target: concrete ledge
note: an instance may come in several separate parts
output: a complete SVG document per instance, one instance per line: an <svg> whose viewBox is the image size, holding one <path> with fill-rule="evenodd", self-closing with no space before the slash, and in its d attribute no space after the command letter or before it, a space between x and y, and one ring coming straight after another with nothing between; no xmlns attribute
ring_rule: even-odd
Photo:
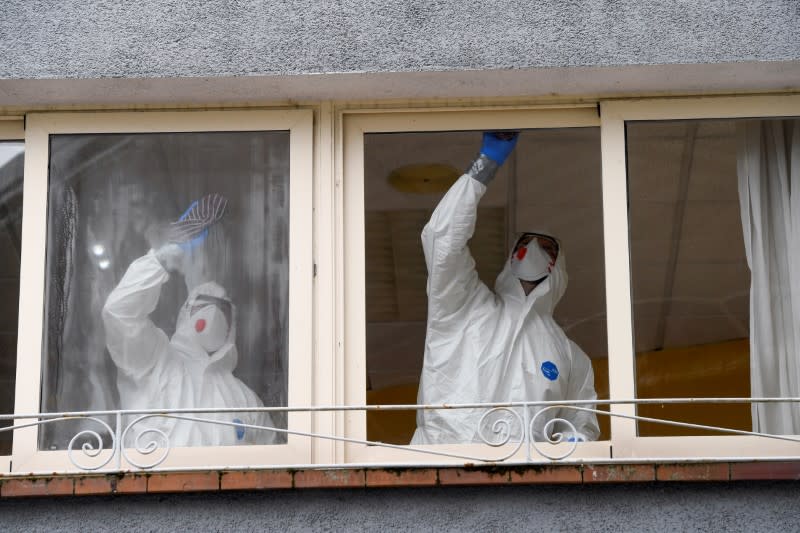
<svg viewBox="0 0 800 533"><path fill-rule="evenodd" d="M791 462L705 463L546 465L484 465L471 467L336 469L207 471L110 474L76 474L29 477L0 477L0 498L159 493L214 492L219 491L253 491L285 489L419 487L530 485L666 482L713 482L763 480L800 480L800 461Z"/></svg>
<svg viewBox="0 0 800 533"><path fill-rule="evenodd" d="M483 98L533 98L572 97L603 98L633 96L735 94L770 92L794 92L800 90L800 60L792 61L703 64L631 65L616 66L444 71L336 73L289 75L151 78L96 78L0 79L0 107L21 112L38 109L114 106L120 107L193 105L208 106L293 105L298 102L329 100L385 100Z"/></svg>

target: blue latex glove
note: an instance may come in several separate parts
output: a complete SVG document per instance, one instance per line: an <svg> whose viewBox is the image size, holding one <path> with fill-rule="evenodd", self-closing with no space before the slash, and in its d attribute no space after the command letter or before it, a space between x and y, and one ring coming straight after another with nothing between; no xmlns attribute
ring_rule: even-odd
<svg viewBox="0 0 800 533"><path fill-rule="evenodd" d="M180 244L181 248L188 251L203 243L208 234L208 228L204 228L200 234L187 241ZM178 219L179 222L186 221L191 212L198 207L198 200L194 201Z"/></svg>
<svg viewBox="0 0 800 533"><path fill-rule="evenodd" d="M192 203L176 222L172 223L170 230L169 242L176 243L187 252L205 241L209 227L216 223L224 216L227 200L219 194L209 194Z"/></svg>
<svg viewBox="0 0 800 533"><path fill-rule="evenodd" d="M241 441L244 439L245 433L246 428L242 426L238 425L237 425L233 427L235 428L237 441ZM234 418L233 421L236 424L243 424L242 420L238 418Z"/></svg>
<svg viewBox="0 0 800 533"><path fill-rule="evenodd" d="M519 132L483 132L483 140L480 153L495 161L498 165L502 165L513 150L519 138ZM506 139L502 137L511 137Z"/></svg>
<svg viewBox="0 0 800 533"><path fill-rule="evenodd" d="M566 431L562 435L562 442L587 442L586 436L579 432Z"/></svg>

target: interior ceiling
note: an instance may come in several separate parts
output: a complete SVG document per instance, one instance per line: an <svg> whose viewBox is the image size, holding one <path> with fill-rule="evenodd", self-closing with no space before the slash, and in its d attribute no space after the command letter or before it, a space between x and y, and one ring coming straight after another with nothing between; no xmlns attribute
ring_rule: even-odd
<svg viewBox="0 0 800 533"><path fill-rule="evenodd" d="M731 121L677 122L662 123L635 123L628 126L632 275L636 352L716 342L747 336L749 273L744 254L736 182L735 130ZM535 230L556 235L562 242L570 285L555 312L556 321L592 357L607 356L606 309L603 246L600 142L599 128L575 128L554 130L525 130L514 153L482 199L476 232L470 244L482 280L490 286L502 266L511 241L517 232ZM481 141L481 132L367 134L365 152L367 360L370 385L375 388L418 381L421 368L425 333L427 275L420 243L420 232L443 194L400 193L388 184L387 177L394 168L414 163L443 163L464 169L475 156Z"/></svg>

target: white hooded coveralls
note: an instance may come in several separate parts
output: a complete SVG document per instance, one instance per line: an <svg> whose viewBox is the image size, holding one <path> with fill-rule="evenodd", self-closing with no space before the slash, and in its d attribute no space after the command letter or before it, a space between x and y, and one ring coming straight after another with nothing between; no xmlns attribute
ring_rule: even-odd
<svg viewBox="0 0 800 533"><path fill-rule="evenodd" d="M428 312L424 362L418 396L418 404L491 403L521 401L576 400L595 400L593 372L589 358L576 344L569 340L553 318L553 310L565 291L567 280L563 250L559 252L551 274L526 297L519 280L510 273L508 262L497 278L494 292L481 282L467 244L474 232L478 202L487 189L484 185L466 173L451 188L440 202L422 233L422 243L428 271ZM435 444L481 442L478 432L480 419L488 409L441 409L417 411L417 428L411 444ZM534 440L543 440L542 428L547 421L556 417L570 421L588 440L594 440L600 435L595 414L563 408L543 413L532 431ZM552 431L569 431L565 425L556 424ZM530 408L530 421L539 408ZM514 438L520 438L522 429L517 427ZM491 439L491 432L484 430L483 434Z"/></svg>
<svg viewBox="0 0 800 533"><path fill-rule="evenodd" d="M235 308L225 344L211 355L198 344L189 314L190 304L201 294L226 299L225 289L212 282L200 285L191 291L186 303L180 310L175 333L171 339L150 320L149 316L156 307L163 284L169 279L169 275L157 258L154 252L150 252L132 263L120 282L108 297L102 313L108 350L118 370L118 387L122 409L141 409L262 407L262 403L258 396L232 373L237 363L238 354L235 344ZM156 428L168 434L170 446L218 446L240 444L269 444L275 441L275 432L234 426L154 417L137 424L132 428L135 438L149 428ZM269 413L237 413L199 413L185 416L223 421L274 427Z"/></svg>

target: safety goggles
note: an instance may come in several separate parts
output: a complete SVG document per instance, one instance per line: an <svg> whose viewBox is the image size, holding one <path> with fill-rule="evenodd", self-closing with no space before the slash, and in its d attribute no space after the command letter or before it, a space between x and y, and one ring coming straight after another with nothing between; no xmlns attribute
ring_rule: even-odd
<svg viewBox="0 0 800 533"><path fill-rule="evenodd" d="M189 316L191 316L203 309L210 306L216 306L222 311L228 321L229 325L231 323L232 305L229 300L208 295L200 294L188 305Z"/></svg>
<svg viewBox="0 0 800 533"><path fill-rule="evenodd" d="M555 261L559 252L559 245L555 238L544 234L529 232L527 232L520 235L512 251L512 257L522 247L535 240L536 240L543 250Z"/></svg>

